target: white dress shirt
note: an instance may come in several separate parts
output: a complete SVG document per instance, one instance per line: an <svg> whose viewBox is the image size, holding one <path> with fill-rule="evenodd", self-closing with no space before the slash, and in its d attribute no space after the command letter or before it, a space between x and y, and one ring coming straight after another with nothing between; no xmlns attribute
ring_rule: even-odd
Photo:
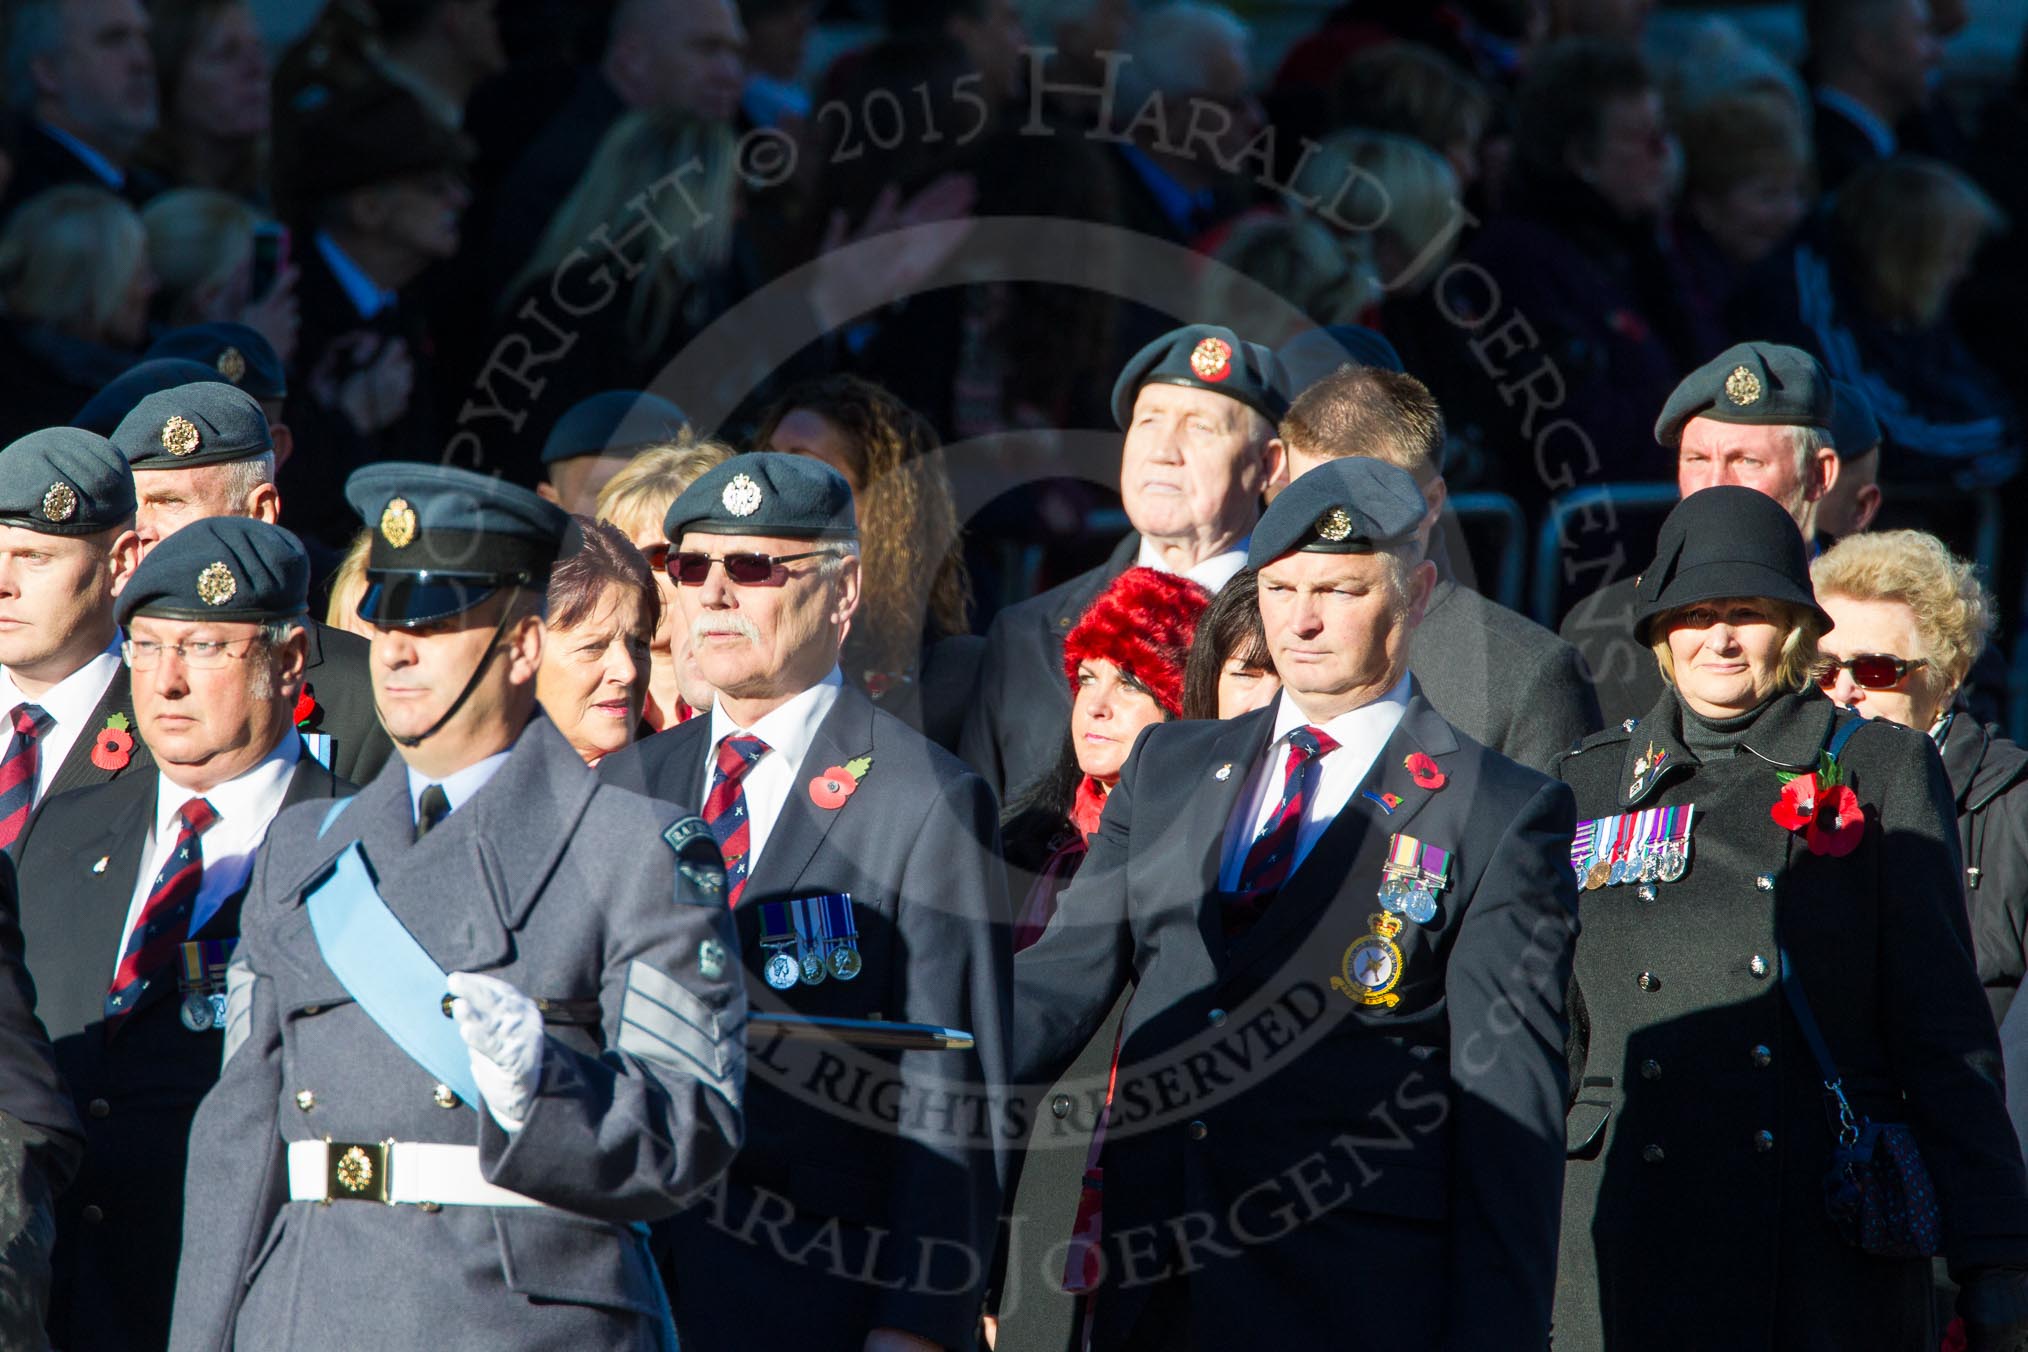
<svg viewBox="0 0 2028 1352"><path fill-rule="evenodd" d="M36 698L21 693L10 672L0 667L0 760L11 750L15 736L11 716L13 708L25 702L42 708L54 721L40 739L35 801L39 805L55 775L81 736L96 736L98 729L86 726L121 666L117 636L113 645Z"/></svg>
<svg viewBox="0 0 2028 1352"><path fill-rule="evenodd" d="M1300 867L1317 841L1355 793L1406 712L1411 682L1407 674L1379 700L1342 714L1320 726L1339 746L1314 762L1320 767L1312 779L1290 874ZM1235 891L1250 848L1280 805L1290 732L1310 725L1285 690L1277 698L1273 741L1254 769L1227 831L1219 883L1221 891Z"/></svg>
<svg viewBox="0 0 2028 1352"><path fill-rule="evenodd" d="M397 303L398 297L395 292L383 289L326 232L320 231L315 235L315 246L362 320L370 320Z"/></svg>
<svg viewBox="0 0 2028 1352"><path fill-rule="evenodd" d="M428 786L435 783L444 790L448 803L448 810L451 814L482 789L505 763L511 754L511 748L483 759L440 780L434 780L416 770L413 766L405 766L413 820L420 822L420 796Z"/></svg>
<svg viewBox="0 0 2028 1352"><path fill-rule="evenodd" d="M200 795L176 785L158 770L155 814L150 836L141 853L143 865L136 880L118 949L113 955L115 972L157 876L165 864L181 830L179 811L192 799L203 797L218 817L198 838L203 871L188 930L194 934L217 913L222 903L247 885L257 852L282 805L291 777L302 756L302 741L292 729L266 758L239 776Z"/></svg>
<svg viewBox="0 0 2028 1352"><path fill-rule="evenodd" d="M715 772L717 749L725 737L741 733L758 737L771 749L757 759L742 781L747 804L749 831L747 875L750 879L757 869L768 838L790 793L801 790L796 778L819 727L835 705L843 689L842 673L836 666L822 681L802 692L746 728L736 726L716 699L711 712L711 743L706 753L699 803L707 799Z"/></svg>
<svg viewBox="0 0 2028 1352"><path fill-rule="evenodd" d="M1197 583L1214 595L1244 567L1251 536L1240 539L1231 549L1204 560L1180 573L1186 579ZM1160 548L1143 535L1135 564L1167 573L1177 572L1162 561Z"/></svg>

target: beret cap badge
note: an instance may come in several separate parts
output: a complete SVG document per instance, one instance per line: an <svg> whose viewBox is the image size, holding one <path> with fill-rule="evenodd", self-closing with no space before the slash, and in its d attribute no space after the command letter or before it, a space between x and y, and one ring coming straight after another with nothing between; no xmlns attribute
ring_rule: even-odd
<svg viewBox="0 0 2028 1352"><path fill-rule="evenodd" d="M201 438L196 425L186 418L179 415L170 417L164 424L161 435L161 442L165 451L174 456L181 457L192 454L200 448Z"/></svg>
<svg viewBox="0 0 2028 1352"><path fill-rule="evenodd" d="M75 514L78 504L77 494L69 484L59 481L51 484L43 497L41 505L44 517L54 523L65 523Z"/></svg>
<svg viewBox="0 0 2028 1352"><path fill-rule="evenodd" d="M1734 405L1744 407L1758 401L1764 393L1763 384L1759 377L1745 365L1734 367L1725 380L1724 389L1726 395Z"/></svg>
<svg viewBox="0 0 2028 1352"><path fill-rule="evenodd" d="M1315 527L1316 534L1325 540L1333 542L1341 542L1348 538L1352 532L1353 523L1348 513L1342 507L1334 507L1318 518Z"/></svg>
<svg viewBox="0 0 2028 1352"><path fill-rule="evenodd" d="M196 586L198 595L206 604L215 606L224 604L234 596L237 590L237 581L227 565L222 562L214 562L205 567L198 575Z"/></svg>
<svg viewBox="0 0 2028 1352"><path fill-rule="evenodd" d="M380 517L379 528L383 538L395 549L402 549L414 541L417 530L417 517L412 507L404 498L396 497L389 501Z"/></svg>
<svg viewBox="0 0 2028 1352"><path fill-rule="evenodd" d="M727 483L721 495L721 500L725 510L737 517L750 516L762 506L763 497L762 488L747 474L739 474Z"/></svg>
<svg viewBox="0 0 2028 1352"><path fill-rule="evenodd" d="M1196 346L1190 355L1190 364L1193 371L1199 378L1212 383L1222 382L1230 374L1232 350L1229 344L1217 337L1205 337Z"/></svg>
<svg viewBox="0 0 2028 1352"><path fill-rule="evenodd" d="M246 359L237 347L227 346L220 353L216 361L216 370L230 382L236 385L240 383L247 371Z"/></svg>

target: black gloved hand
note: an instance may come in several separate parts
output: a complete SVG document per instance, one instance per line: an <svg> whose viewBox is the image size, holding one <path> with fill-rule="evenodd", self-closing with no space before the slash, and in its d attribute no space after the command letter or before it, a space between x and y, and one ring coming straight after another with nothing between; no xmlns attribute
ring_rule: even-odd
<svg viewBox="0 0 2028 1352"><path fill-rule="evenodd" d="M2028 1352L2028 1270L2005 1268L1985 1268L1967 1273L1958 1295L1957 1310L1965 1322L1968 1352Z"/></svg>

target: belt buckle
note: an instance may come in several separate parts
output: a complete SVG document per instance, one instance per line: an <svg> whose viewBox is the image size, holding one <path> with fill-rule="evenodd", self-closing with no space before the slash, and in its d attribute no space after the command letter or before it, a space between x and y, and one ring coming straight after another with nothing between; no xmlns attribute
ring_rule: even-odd
<svg viewBox="0 0 2028 1352"><path fill-rule="evenodd" d="M325 1206L336 1200L358 1200L391 1204L390 1168L391 1148L395 1143L391 1138L378 1144L368 1143L326 1141Z"/></svg>

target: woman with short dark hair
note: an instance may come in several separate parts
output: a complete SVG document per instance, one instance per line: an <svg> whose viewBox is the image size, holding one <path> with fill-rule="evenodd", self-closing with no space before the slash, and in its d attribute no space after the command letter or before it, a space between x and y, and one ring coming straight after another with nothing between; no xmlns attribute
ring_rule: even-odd
<svg viewBox="0 0 2028 1352"><path fill-rule="evenodd" d="M649 650L662 606L655 580L639 550L612 524L576 517L583 544L554 568L549 579L547 627L536 692L545 712L590 766L631 744L639 735L650 667Z"/></svg>
<svg viewBox="0 0 2028 1352"><path fill-rule="evenodd" d="M1229 719L1267 704L1279 692L1280 682L1268 650L1259 611L1257 569L1242 569L1216 594L1200 618L1184 667L1182 716L1187 719Z"/></svg>

